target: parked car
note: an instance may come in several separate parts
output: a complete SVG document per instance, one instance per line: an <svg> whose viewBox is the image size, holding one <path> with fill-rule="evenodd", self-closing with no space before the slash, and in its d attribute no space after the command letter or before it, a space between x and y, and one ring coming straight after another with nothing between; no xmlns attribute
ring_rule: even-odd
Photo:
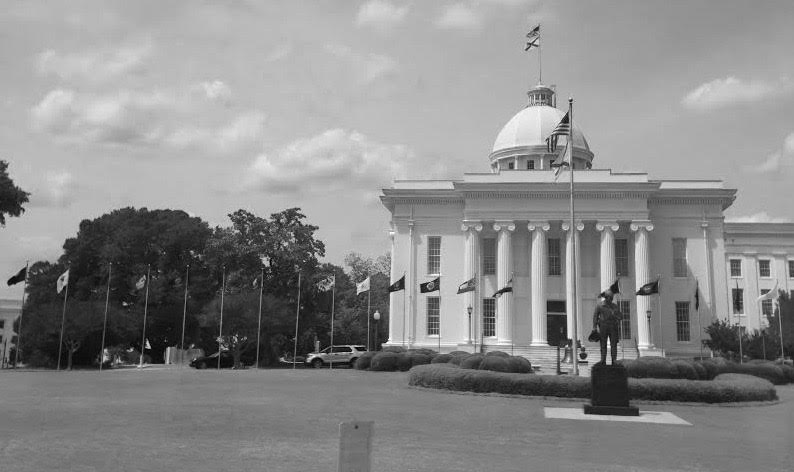
<svg viewBox="0 0 794 472"><path fill-rule="evenodd" d="M218 367L218 359L219 353L216 353L206 356L196 358L191 361L189 365L197 369L204 369L208 368L212 369ZM228 352L224 352L220 354L220 368L234 368L234 359L232 354ZM246 365L243 359L241 359L241 364Z"/></svg>
<svg viewBox="0 0 794 472"><path fill-rule="evenodd" d="M306 364L316 368L320 368L329 365L340 365L344 364L352 366L359 357L367 350L365 346L357 345L338 345L334 346L330 346L318 352L309 354L306 358Z"/></svg>

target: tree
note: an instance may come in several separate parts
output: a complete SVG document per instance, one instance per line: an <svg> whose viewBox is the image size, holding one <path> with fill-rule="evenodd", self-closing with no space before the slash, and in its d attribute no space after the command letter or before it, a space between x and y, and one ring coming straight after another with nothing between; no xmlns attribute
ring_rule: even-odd
<svg viewBox="0 0 794 472"><path fill-rule="evenodd" d="M777 306L772 315L769 316L769 326L766 330L772 340L773 344L771 352L769 344L766 351L773 353L769 356L780 357L781 323L782 326L784 350L787 357L794 355L794 301L790 294L780 289Z"/></svg>
<svg viewBox="0 0 794 472"><path fill-rule="evenodd" d="M29 193L16 186L8 174L8 164L5 160L0 160L0 226L5 226L6 220L6 216L19 217L24 211L23 205L29 201Z"/></svg>

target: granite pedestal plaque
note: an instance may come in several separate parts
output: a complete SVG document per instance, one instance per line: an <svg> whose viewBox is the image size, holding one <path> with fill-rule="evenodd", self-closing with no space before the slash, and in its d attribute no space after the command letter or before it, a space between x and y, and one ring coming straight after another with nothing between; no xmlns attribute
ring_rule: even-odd
<svg viewBox="0 0 794 472"><path fill-rule="evenodd" d="M591 381L592 393L591 404L583 406L585 414L632 416L639 416L639 409L629 405L628 375L625 367L619 364L615 365L608 365L598 362L591 368Z"/></svg>

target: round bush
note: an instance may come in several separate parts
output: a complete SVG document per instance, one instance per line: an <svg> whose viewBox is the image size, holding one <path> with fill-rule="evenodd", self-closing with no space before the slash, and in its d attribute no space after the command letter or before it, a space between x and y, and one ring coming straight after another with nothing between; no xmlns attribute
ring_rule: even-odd
<svg viewBox="0 0 794 472"><path fill-rule="evenodd" d="M382 348L382 352L390 352L399 353L406 352L405 348L401 346L385 346Z"/></svg>
<svg viewBox="0 0 794 472"><path fill-rule="evenodd" d="M366 370L370 368L371 362L374 357L378 353L374 351L367 351L358 358L354 364L354 368L358 370Z"/></svg>
<svg viewBox="0 0 794 472"><path fill-rule="evenodd" d="M765 379L777 385L782 385L788 383L786 376L781 368L777 365L769 361L762 363L755 363L741 364L733 363L729 364L725 373L737 373L750 375Z"/></svg>
<svg viewBox="0 0 794 472"><path fill-rule="evenodd" d="M673 360L672 363L677 371L676 378L679 378L691 380L700 380L697 372L690 362L682 360Z"/></svg>
<svg viewBox="0 0 794 472"><path fill-rule="evenodd" d="M453 351L449 353L449 354L453 356L458 356L462 355L466 356L471 355L471 353L464 351Z"/></svg>
<svg viewBox="0 0 794 472"><path fill-rule="evenodd" d="M510 355L504 352L500 351L490 351L486 353L486 357L491 356L499 357L503 358L507 358L511 357Z"/></svg>
<svg viewBox="0 0 794 472"><path fill-rule="evenodd" d="M460 366L463 361L472 355L472 354L467 353L463 353L461 354L453 355L449 362L451 364L458 366Z"/></svg>
<svg viewBox="0 0 794 472"><path fill-rule="evenodd" d="M485 356L481 354L473 354L463 359L460 363L460 367L466 369L478 369L481 363Z"/></svg>
<svg viewBox="0 0 794 472"><path fill-rule="evenodd" d="M794 383L794 367L784 364L780 363L776 363L777 366L781 369L789 383Z"/></svg>
<svg viewBox="0 0 794 472"><path fill-rule="evenodd" d="M665 358L659 357L644 357L634 360L625 360L621 363L626 367L629 378L677 378L678 371L671 361Z"/></svg>
<svg viewBox="0 0 794 472"><path fill-rule="evenodd" d="M498 372L505 372L505 373L510 371L508 362L506 358L499 356L487 356L487 354L480 364L479 370L488 370Z"/></svg>
<svg viewBox="0 0 794 472"><path fill-rule="evenodd" d="M412 366L412 355L414 354L408 353L400 354L397 363L397 369L404 372L409 370Z"/></svg>
<svg viewBox="0 0 794 472"><path fill-rule="evenodd" d="M408 349L408 353L424 354L425 355L432 356L437 354L437 352L433 350L425 348L418 348L414 349Z"/></svg>
<svg viewBox="0 0 794 472"><path fill-rule="evenodd" d="M431 363L435 364L440 363L446 363L450 362L453 358L453 356L449 354L440 354L436 356L431 360Z"/></svg>
<svg viewBox="0 0 794 472"><path fill-rule="evenodd" d="M405 356L398 353L380 351L371 359L370 370L375 371L394 371L398 370L398 363L401 357Z"/></svg>
<svg viewBox="0 0 794 472"><path fill-rule="evenodd" d="M419 365L423 365L430 364L432 359L431 356L423 354L416 353L410 355L411 367Z"/></svg>
<svg viewBox="0 0 794 472"><path fill-rule="evenodd" d="M709 359L701 361L695 363L704 368L707 372L707 376L704 380L710 380L717 376L720 372L720 368L717 363L713 362Z"/></svg>
<svg viewBox="0 0 794 472"><path fill-rule="evenodd" d="M507 359L509 368L509 372L526 374L524 373L532 373L532 368L531 364L529 360L523 357L519 356L512 356Z"/></svg>

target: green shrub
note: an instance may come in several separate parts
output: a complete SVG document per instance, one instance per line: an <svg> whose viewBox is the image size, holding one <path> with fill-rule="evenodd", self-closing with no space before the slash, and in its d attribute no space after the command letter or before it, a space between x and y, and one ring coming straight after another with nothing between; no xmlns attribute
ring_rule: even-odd
<svg viewBox="0 0 794 472"><path fill-rule="evenodd" d="M491 356L499 357L503 358L507 358L511 357L510 355L504 352L500 351L490 351L486 353L486 357Z"/></svg>
<svg viewBox="0 0 794 472"><path fill-rule="evenodd" d="M785 376L789 383L794 383L794 367L784 364L780 363L776 363L776 364L783 372Z"/></svg>
<svg viewBox="0 0 794 472"><path fill-rule="evenodd" d="M695 369L690 362L683 360L677 359L671 361L673 365L677 371L676 378L692 380L698 380L700 379Z"/></svg>
<svg viewBox="0 0 794 472"><path fill-rule="evenodd" d="M453 351L449 353L452 356L459 356L464 355L462 356L467 356L471 355L471 353L464 351Z"/></svg>
<svg viewBox="0 0 794 472"><path fill-rule="evenodd" d="M782 385L788 383L788 380L782 369L771 361L760 363L748 363L744 364L732 363L727 364L726 369L722 372L727 373L734 373L750 375L765 379L776 385Z"/></svg>
<svg viewBox="0 0 794 472"><path fill-rule="evenodd" d="M485 356L481 354L473 354L463 359L460 363L460 367L466 369L478 369L481 363Z"/></svg>
<svg viewBox="0 0 794 472"><path fill-rule="evenodd" d="M370 370L375 371L394 371L398 370L398 363L401 358L406 356L404 354L386 351L386 352L380 351L371 359Z"/></svg>
<svg viewBox="0 0 794 472"><path fill-rule="evenodd" d="M418 348L414 349L408 349L407 353L425 354L423 355L433 356L437 354L437 352L433 350L424 348Z"/></svg>
<svg viewBox="0 0 794 472"><path fill-rule="evenodd" d="M411 367L419 365L425 365L431 363L431 356L423 354L416 353L409 356L411 363Z"/></svg>
<svg viewBox="0 0 794 472"><path fill-rule="evenodd" d="M660 357L643 357L635 360L625 360L621 363L626 367L629 377L634 378L652 378L670 379L678 377L678 370L674 364L668 359Z"/></svg>
<svg viewBox="0 0 794 472"><path fill-rule="evenodd" d="M704 380L711 380L715 377L720 373L720 366L714 362L710 358L702 361L696 362L696 363L704 368L707 372L707 376Z"/></svg>
<svg viewBox="0 0 794 472"><path fill-rule="evenodd" d="M358 358L354 364L354 368L358 370L366 370L370 368L371 362L372 360L378 352L372 351L367 351Z"/></svg>
<svg viewBox="0 0 794 472"><path fill-rule="evenodd" d="M408 353L404 353L399 355L397 362L397 369L403 372L407 372L412 366L412 355L414 354Z"/></svg>
<svg viewBox="0 0 794 472"><path fill-rule="evenodd" d="M486 355L480 364L479 367L480 370L488 370L498 372L509 372L509 365L506 358L500 356L492 355Z"/></svg>
<svg viewBox="0 0 794 472"><path fill-rule="evenodd" d="M446 363L450 362L453 358L453 356L449 354L440 354L436 356L430 362L434 364L439 363Z"/></svg>
<svg viewBox="0 0 794 472"><path fill-rule="evenodd" d="M399 346L384 346L381 351L384 352L388 352L401 353L406 352L406 348Z"/></svg>
<svg viewBox="0 0 794 472"><path fill-rule="evenodd" d="M526 374L527 373L532 373L532 368L531 364L529 360L523 357L519 356L511 356L507 360L509 367L509 372Z"/></svg>
<svg viewBox="0 0 794 472"><path fill-rule="evenodd" d="M717 403L753 401L769 401L777 399L776 393L773 385L765 380L737 374L720 374L712 381L695 381L680 379L653 379L649 378L635 379L629 379L629 390L630 398L642 400Z"/></svg>
<svg viewBox="0 0 794 472"><path fill-rule="evenodd" d="M462 361L466 359L472 355L472 354L467 353L463 353L463 354L452 355L452 359L450 359L449 363L458 366L462 363Z"/></svg>
<svg viewBox="0 0 794 472"><path fill-rule="evenodd" d="M714 377L710 377L708 371L701 362L692 362L691 364L692 368L696 371L698 381L699 380L710 380Z"/></svg>

